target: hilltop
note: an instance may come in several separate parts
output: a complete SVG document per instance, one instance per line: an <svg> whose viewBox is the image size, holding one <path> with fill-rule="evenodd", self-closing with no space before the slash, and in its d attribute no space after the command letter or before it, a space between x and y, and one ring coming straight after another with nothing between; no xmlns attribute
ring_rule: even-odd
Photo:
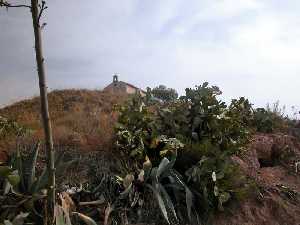
<svg viewBox="0 0 300 225"><path fill-rule="evenodd" d="M50 92L48 96L49 100L50 117L52 121L54 140L57 145L71 146L83 150L92 151L105 149L111 143L111 139L113 135L113 127L116 117L113 111L114 104L121 103L127 97L96 90L76 89L71 89L69 90L57 90ZM35 98L20 101L11 105L0 109L0 115L4 117L12 120L32 130L34 139L41 139L43 135L41 124L40 109L40 102L39 97L33 97Z"/></svg>

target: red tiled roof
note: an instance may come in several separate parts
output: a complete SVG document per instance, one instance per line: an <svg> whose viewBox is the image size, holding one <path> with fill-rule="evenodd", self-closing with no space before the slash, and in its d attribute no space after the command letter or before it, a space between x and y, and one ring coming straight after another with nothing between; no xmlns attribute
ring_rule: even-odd
<svg viewBox="0 0 300 225"><path fill-rule="evenodd" d="M121 81L118 82L122 82L131 87L139 90L145 93L147 93L145 91L140 88L137 87L129 83Z"/></svg>
<svg viewBox="0 0 300 225"><path fill-rule="evenodd" d="M128 86L141 91L141 92L146 93L146 91L142 90L142 89L135 86L129 83L123 81L119 81L116 83L122 83ZM113 82L104 88L105 89L106 88L112 84L113 84Z"/></svg>

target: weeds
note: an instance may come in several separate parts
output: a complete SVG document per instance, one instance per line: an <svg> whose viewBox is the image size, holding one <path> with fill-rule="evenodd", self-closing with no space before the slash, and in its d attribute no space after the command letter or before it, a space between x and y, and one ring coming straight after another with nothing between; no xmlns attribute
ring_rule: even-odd
<svg viewBox="0 0 300 225"><path fill-rule="evenodd" d="M120 225L133 223L152 222L162 224L203 224L218 211L224 211L231 202L240 201L255 189L255 184L241 173L237 165L232 162L231 157L243 151L251 134L257 131L274 132L286 129L290 121L284 118L278 104L272 109L254 109L247 98L233 99L229 105L219 99L222 93L219 88L204 83L192 89L187 89L185 95L171 101L155 101L147 97L133 96L124 104L118 106L116 112L111 112L113 106L103 106L97 111L94 107L99 104L97 94L86 103L83 92L74 99L71 93L67 98L63 92L57 92L58 96L54 97L50 94L50 104L56 104L61 108L62 112L54 112L54 120L55 140L59 148L57 152L67 152L56 161L67 159L71 162L75 159L78 163L72 165L69 172L59 178L58 189L61 196L57 196L60 204L56 206L56 224L96 224L102 221L107 225ZM44 214L45 185L43 181L47 173L41 169L43 163L37 159L39 145L32 145L31 149L26 155L18 151L11 163L0 166L3 187L0 201L10 202L1 207L1 222L5 220L12 222L22 212L29 212L24 222L41 222ZM85 151L106 149L105 152L77 152L83 149L79 146L85 146ZM9 213L4 206L14 206ZM33 135L39 138L38 131ZM64 163L62 168L70 164ZM297 171L299 166L295 164Z"/></svg>

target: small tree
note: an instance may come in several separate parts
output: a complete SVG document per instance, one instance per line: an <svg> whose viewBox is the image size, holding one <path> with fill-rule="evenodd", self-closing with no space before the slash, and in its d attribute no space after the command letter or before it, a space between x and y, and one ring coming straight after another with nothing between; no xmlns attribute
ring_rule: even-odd
<svg viewBox="0 0 300 225"><path fill-rule="evenodd" d="M41 31L43 26L45 26L40 24L40 19L44 10L47 9L46 2L38 0L32 0L30 5L19 4L21 5L14 5L4 0L0 0L0 7L13 8L29 8L31 12L33 28L34 32L37 69L39 81L40 94L41 104L41 111L43 126L44 127L45 141L47 153L47 164L49 173L48 188L48 208L47 212L53 215L53 211L55 203L55 176L54 153L53 142L51 125L48 106L46 79L43 51L42 48L42 38Z"/></svg>
<svg viewBox="0 0 300 225"><path fill-rule="evenodd" d="M152 91L153 96L164 101L170 101L174 100L178 98L178 94L176 90L171 88L168 88L164 85L159 85L159 86L154 88Z"/></svg>

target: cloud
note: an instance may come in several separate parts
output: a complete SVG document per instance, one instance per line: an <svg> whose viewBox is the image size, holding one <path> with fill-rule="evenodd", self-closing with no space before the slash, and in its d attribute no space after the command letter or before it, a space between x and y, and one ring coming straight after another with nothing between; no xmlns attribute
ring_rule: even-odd
<svg viewBox="0 0 300 225"><path fill-rule="evenodd" d="M276 0L192 0L188 1L178 0L148 0L100 1L92 0L88 3L80 1L64 4L57 0L48 1L49 7L44 19L48 24L43 32L49 85L51 89L73 87L101 88L110 82L112 74L116 72L121 74L121 79L142 87L164 84L174 87L182 93L185 87L191 87L207 80L213 84L219 85L223 91L226 99L245 95L258 106L278 100L289 106L297 103L297 92L300 82L298 75L300 71L299 57L300 47L300 20L298 16L300 2L291 0L284 1ZM21 97L37 93L32 31L29 11L19 10L0 10L0 45L1 49L0 56L0 103L4 104Z"/></svg>

